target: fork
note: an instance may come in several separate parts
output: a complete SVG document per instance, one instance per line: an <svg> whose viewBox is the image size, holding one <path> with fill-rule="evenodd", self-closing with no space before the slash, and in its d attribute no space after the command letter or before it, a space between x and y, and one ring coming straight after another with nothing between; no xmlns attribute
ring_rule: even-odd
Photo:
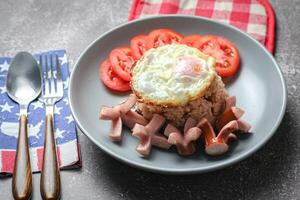
<svg viewBox="0 0 300 200"><path fill-rule="evenodd" d="M63 96L63 87L62 76L61 72L58 57L56 53L55 55L45 56L44 62L45 68L44 73L44 86L41 97L38 99L45 104L46 110L45 136L44 145L43 163L41 175L40 186L41 195L43 199L58 199L60 195L60 179L59 168L57 159L56 146L54 134L54 118L53 116L55 103L60 100ZM40 59L40 65L42 66L43 57L41 54ZM56 76L53 74L56 67ZM50 66L49 63L49 59L50 61Z"/></svg>

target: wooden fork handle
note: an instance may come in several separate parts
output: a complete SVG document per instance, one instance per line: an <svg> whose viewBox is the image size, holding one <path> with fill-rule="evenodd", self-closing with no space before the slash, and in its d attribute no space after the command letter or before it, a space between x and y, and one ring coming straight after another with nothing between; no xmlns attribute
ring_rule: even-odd
<svg viewBox="0 0 300 200"><path fill-rule="evenodd" d="M53 118L52 114L46 114L45 135L44 148L43 161L40 184L41 195L44 200L50 200L59 199L60 195L60 177L58 164L57 157L55 141L54 134L53 122Z"/></svg>
<svg viewBox="0 0 300 200"><path fill-rule="evenodd" d="M23 115L20 115L19 124L19 131L15 161L13 176L12 181L12 192L15 200L26 200L30 198L31 197L32 189L32 177L31 166L30 162L29 149L27 133L27 118L25 114L21 114Z"/></svg>

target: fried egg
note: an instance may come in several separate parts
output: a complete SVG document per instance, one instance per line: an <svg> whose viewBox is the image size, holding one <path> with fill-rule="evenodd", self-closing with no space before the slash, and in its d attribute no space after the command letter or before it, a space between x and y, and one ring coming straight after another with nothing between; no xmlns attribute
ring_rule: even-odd
<svg viewBox="0 0 300 200"><path fill-rule="evenodd" d="M178 44L171 44L148 50L136 64L132 72L131 86L133 91L139 98L141 102L165 106L172 105L174 106L179 105L183 105L204 95L216 76L215 67L214 69L215 62L214 58L206 55L197 49L186 45Z"/></svg>

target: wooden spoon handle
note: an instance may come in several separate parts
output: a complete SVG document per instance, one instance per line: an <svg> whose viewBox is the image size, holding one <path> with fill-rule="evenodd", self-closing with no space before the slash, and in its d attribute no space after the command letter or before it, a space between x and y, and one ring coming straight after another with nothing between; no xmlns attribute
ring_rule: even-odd
<svg viewBox="0 0 300 200"><path fill-rule="evenodd" d="M27 132L27 118L24 114L20 116L19 125L19 131L17 147L13 176L12 183L12 189L13 195L16 200L26 200L30 198L31 197L32 189L32 176L30 160L29 151Z"/></svg>
<svg viewBox="0 0 300 200"><path fill-rule="evenodd" d="M42 171L41 174L40 187L42 198L46 200L51 199L58 199L60 195L60 177L57 159L56 148L54 134L53 121L53 117L51 114L47 114L46 117L45 138L44 148L43 161Z"/></svg>

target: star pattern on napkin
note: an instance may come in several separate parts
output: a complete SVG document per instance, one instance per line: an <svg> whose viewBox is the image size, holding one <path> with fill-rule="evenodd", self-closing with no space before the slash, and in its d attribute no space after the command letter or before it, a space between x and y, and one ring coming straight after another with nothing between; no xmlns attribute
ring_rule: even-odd
<svg viewBox="0 0 300 200"><path fill-rule="evenodd" d="M55 50L33 55L37 62L38 62L41 55L48 56L52 54L58 55L60 66L62 73L62 80L64 83L64 94L63 99L56 103L54 110L54 125L56 142L58 150L58 156L60 167L72 167L78 166L80 158L79 153L79 149L76 130L76 125L68 105L69 104L67 95L68 93L67 88L69 80L69 66L67 56L65 50ZM12 160L15 158L15 151L17 143L20 113L19 105L11 99L9 97L6 92L6 77L12 58L6 57L0 57L0 176L3 173L8 174L12 173L14 168ZM43 159L42 155L44 142L45 128L45 106L42 102L35 100L29 104L27 115L28 141L30 147L31 157L32 171L37 172L41 170L41 163ZM42 68L45 71L44 61ZM56 76L56 72L54 70L54 76ZM44 78L47 73L43 73ZM51 72L47 71L48 75ZM48 65L50 62L48 59Z"/></svg>
<svg viewBox="0 0 300 200"><path fill-rule="evenodd" d="M9 136L15 138L11 142L11 144L5 143L7 142L0 143L0 149L9 149L16 145L16 141L17 137L19 122L19 106L8 97L6 91L6 77L9 66L11 59L3 58L5 59L0 60L0 75L4 75L0 77L0 110L2 114L0 117L0 138ZM55 104L54 109L54 122L56 133L57 143L59 144L67 142L73 140L77 138L76 134L75 123L68 106L69 103L67 97L67 87L69 79L68 59L66 53L63 51L55 51L51 52L47 52L47 54L54 53L58 54L59 61L62 72L62 77L64 84L64 98L60 101ZM28 129L29 143L36 147L42 147L44 142L44 129L45 107L43 103L38 100L34 100L36 101L31 102L29 106L27 115L28 117ZM39 61L39 55L35 55L36 60ZM54 76L56 75L56 71L54 71ZM48 76L50 73L48 70Z"/></svg>
<svg viewBox="0 0 300 200"><path fill-rule="evenodd" d="M1 112L12 112L11 109L15 106L10 106L6 101L4 105L0 105L1 109Z"/></svg>
<svg viewBox="0 0 300 200"><path fill-rule="evenodd" d="M6 59L4 62L5 63L0 64L0 72L7 71L8 71L9 65Z"/></svg>

